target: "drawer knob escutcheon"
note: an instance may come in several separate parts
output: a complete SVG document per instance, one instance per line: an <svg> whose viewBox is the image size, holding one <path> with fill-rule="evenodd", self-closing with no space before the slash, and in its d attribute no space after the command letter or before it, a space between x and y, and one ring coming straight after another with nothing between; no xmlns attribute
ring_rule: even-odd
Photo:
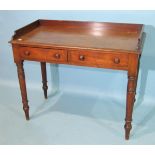
<svg viewBox="0 0 155 155"><path fill-rule="evenodd" d="M120 59L118 58L114 58L114 62L115 64L119 64L120 63Z"/></svg>
<svg viewBox="0 0 155 155"><path fill-rule="evenodd" d="M31 55L30 54L30 51L26 51L23 53L27 56Z"/></svg>
<svg viewBox="0 0 155 155"><path fill-rule="evenodd" d="M79 58L79 60L84 61L85 60L85 56L84 55L80 55Z"/></svg>
<svg viewBox="0 0 155 155"><path fill-rule="evenodd" d="M60 54L58 53L57 53L53 56L57 59L61 58L60 57Z"/></svg>

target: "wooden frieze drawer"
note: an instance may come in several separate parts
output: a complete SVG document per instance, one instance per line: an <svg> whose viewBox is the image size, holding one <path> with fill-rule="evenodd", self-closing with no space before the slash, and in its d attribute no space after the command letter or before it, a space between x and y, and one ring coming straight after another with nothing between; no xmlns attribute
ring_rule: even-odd
<svg viewBox="0 0 155 155"><path fill-rule="evenodd" d="M100 51L79 51L73 50L68 52L68 60L70 64L77 65L92 66L96 67L113 68L124 69L128 67L128 54L126 53L116 53Z"/></svg>
<svg viewBox="0 0 155 155"><path fill-rule="evenodd" d="M28 47L20 47L20 54L21 58L28 60L41 61L53 62L55 63L60 62L64 62L64 64L67 60L67 52L65 50L51 49L42 48Z"/></svg>

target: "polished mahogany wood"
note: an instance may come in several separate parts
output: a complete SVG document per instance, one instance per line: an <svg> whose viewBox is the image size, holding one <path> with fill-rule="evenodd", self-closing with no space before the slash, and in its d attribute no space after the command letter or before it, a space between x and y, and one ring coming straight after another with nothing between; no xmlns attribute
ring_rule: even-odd
<svg viewBox="0 0 155 155"><path fill-rule="evenodd" d="M14 60L17 65L18 74L22 97L23 105L26 117L26 119L29 119L29 108L27 98L25 78L23 66L23 60L33 61L37 61L41 63L41 68L43 85L44 95L47 99L47 87L46 62L57 64L64 64L93 67L114 69L119 70L124 70L128 72L127 96L126 101L125 133L125 138L129 140L130 131L132 127L131 123L132 121L132 115L135 98L138 75L139 66L139 62L142 50L142 46L144 41L143 24L113 23L97 22L75 21L47 20L38 20L16 31L10 42L11 42L13 48Z"/></svg>
<svg viewBox="0 0 155 155"><path fill-rule="evenodd" d="M16 33L13 38L12 43L17 43L21 45L27 45L47 47L56 47L61 48L65 47L69 48L73 48L104 49L111 49L116 51L117 50L131 51L137 53L137 42L141 34L141 32L143 25L139 24L126 24L112 23L92 22L88 22L66 21L62 21L50 20L52 21L44 20L39 20L31 24L27 26L27 30L26 32L26 27L24 27L24 31L22 33L22 29L16 31Z"/></svg>
<svg viewBox="0 0 155 155"><path fill-rule="evenodd" d="M21 59L26 60L40 61L40 60L44 62L46 61L47 62L64 63L68 62L67 61L67 52L65 50L51 49L38 48L34 47L20 47L19 50L19 54L21 58Z"/></svg>
<svg viewBox="0 0 155 155"><path fill-rule="evenodd" d="M70 64L75 65L88 66L102 68L120 69L125 70L128 68L128 55L126 52L124 55L124 53L108 51L103 52L99 51L79 50L71 50L73 51L68 51L68 60Z"/></svg>

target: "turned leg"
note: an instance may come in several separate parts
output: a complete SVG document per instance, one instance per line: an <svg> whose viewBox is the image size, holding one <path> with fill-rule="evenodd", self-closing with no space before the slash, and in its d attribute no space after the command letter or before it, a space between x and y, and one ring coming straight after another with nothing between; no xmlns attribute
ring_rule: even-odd
<svg viewBox="0 0 155 155"><path fill-rule="evenodd" d="M27 96L26 86L25 79L25 75L23 65L23 61L19 61L21 62L16 63L17 67L17 69L19 81L21 93L23 106L23 109L25 113L26 120L29 120L29 108Z"/></svg>
<svg viewBox="0 0 155 155"><path fill-rule="evenodd" d="M132 121L132 115L134 103L135 100L136 86L137 77L133 76L130 76L129 74L128 79L127 94L126 112L126 116L125 121L126 121L125 126L125 139L129 140L127 139L129 139L130 131L132 127L131 123Z"/></svg>
<svg viewBox="0 0 155 155"><path fill-rule="evenodd" d="M139 67L138 64L139 57L136 55L131 55L129 58L129 62L128 79L127 91L126 106L126 111L125 124L124 129L125 127L125 139L127 140L129 139L130 131L132 127L132 123L131 125L132 120L132 116L133 108L135 100L136 90L138 74Z"/></svg>
<svg viewBox="0 0 155 155"><path fill-rule="evenodd" d="M45 62L41 62L41 66L42 78L43 87L42 87L44 92L44 96L46 100L47 98L47 88L48 90L47 82L47 78L46 67L46 63Z"/></svg>

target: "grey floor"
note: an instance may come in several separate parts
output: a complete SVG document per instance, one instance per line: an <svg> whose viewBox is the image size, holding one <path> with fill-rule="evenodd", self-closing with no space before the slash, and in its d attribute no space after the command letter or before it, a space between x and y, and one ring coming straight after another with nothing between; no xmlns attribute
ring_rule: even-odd
<svg viewBox="0 0 155 155"><path fill-rule="evenodd" d="M62 91L52 96L49 91L49 97L46 101L43 97L43 93L41 90L33 89L28 89L29 100L30 108L30 115L31 119L30 121L26 121L23 114L20 95L19 88L15 87L8 87L4 86L0 86L0 96L1 100L0 105L0 144L155 144L155 112L154 114L155 108L154 104L149 104L147 107L145 103L135 107L134 112L134 117L132 133L129 141L124 141L124 125L125 105L123 104L124 100L121 101L116 98L98 96L90 94L87 94L69 91Z"/></svg>

